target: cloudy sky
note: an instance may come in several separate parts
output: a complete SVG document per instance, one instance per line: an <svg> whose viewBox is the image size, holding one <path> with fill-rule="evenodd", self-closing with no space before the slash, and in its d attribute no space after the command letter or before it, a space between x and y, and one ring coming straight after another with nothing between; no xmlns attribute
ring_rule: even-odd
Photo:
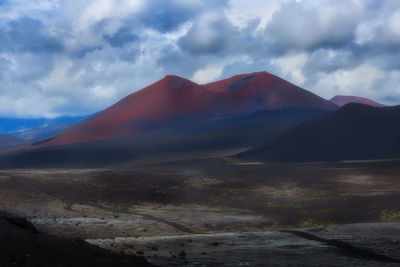
<svg viewBox="0 0 400 267"><path fill-rule="evenodd" d="M80 115L99 111L127 95L169 74L176 74L200 83L205 83L238 74L265 70L288 80L325 98L329 98L337 94L349 94L369 97L387 104L400 104L400 0L178 0L0 0L0 117L52 117L60 115Z"/></svg>

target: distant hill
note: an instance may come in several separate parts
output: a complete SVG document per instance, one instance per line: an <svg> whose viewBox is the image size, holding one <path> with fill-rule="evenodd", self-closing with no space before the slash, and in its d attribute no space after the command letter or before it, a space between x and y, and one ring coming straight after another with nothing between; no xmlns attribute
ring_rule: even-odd
<svg viewBox="0 0 400 267"><path fill-rule="evenodd" d="M67 116L62 116L54 118L50 119L44 118L31 119L9 118L0 118L0 134L10 134L18 137L28 142L36 141L47 137L61 131L66 129L71 126L89 117L90 116L77 116L73 117Z"/></svg>
<svg viewBox="0 0 400 267"><path fill-rule="evenodd" d="M16 146L20 145L25 143L25 141L17 137L10 135L4 135L0 134L0 149L5 148Z"/></svg>
<svg viewBox="0 0 400 267"><path fill-rule="evenodd" d="M348 104L338 110L330 114L304 123L287 130L279 134L262 145L236 156L245 159L268 161L300 162L309 161L363 160L375 159L396 158L400 158L400 106L379 108L361 104Z"/></svg>
<svg viewBox="0 0 400 267"><path fill-rule="evenodd" d="M386 106L382 104L367 98L354 96L337 95L335 96L328 101L330 101L335 104L341 107L342 106L343 106L350 103L357 103L369 105L377 107L382 107Z"/></svg>

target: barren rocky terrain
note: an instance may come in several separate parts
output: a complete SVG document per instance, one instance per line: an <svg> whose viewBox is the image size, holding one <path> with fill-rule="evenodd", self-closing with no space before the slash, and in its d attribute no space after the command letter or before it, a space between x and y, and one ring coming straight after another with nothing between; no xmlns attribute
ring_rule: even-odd
<svg viewBox="0 0 400 267"><path fill-rule="evenodd" d="M400 187L399 182L400 164L396 161L340 162L330 163L286 164L238 161L229 157L143 166L126 165L100 169L24 169L2 170L0 174L0 208L26 217L41 231L61 237L85 239L90 243L112 251L143 256L152 263L164 266L194 265L221 266L243 265L286 266L290 265L319 266L395 266L399 264L400 238Z"/></svg>

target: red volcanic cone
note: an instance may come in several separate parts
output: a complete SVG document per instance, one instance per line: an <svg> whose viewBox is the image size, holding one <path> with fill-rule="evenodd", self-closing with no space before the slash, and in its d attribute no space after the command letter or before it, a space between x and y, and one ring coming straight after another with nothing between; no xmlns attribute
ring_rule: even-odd
<svg viewBox="0 0 400 267"><path fill-rule="evenodd" d="M142 131L151 124L177 118L198 115L223 115L247 112L246 107L252 104L246 100L248 99L228 94L208 91L202 86L183 78L173 75L169 75L153 84L124 98L107 109L84 121L60 133L53 139L41 144L41 146L68 144L113 138L130 135Z"/></svg>
<svg viewBox="0 0 400 267"><path fill-rule="evenodd" d="M286 108L299 107L316 108L328 110L332 110L337 109L337 106L326 100L316 95L267 72L255 72L257 73L237 75L230 78L202 85L210 91L220 92L224 92L236 95L247 96L252 96L258 99L260 104L264 105L264 108L270 110Z"/></svg>
<svg viewBox="0 0 400 267"><path fill-rule="evenodd" d="M181 118L189 117L204 118L210 116L232 115L263 110L269 110L296 107L318 108L327 110L335 109L336 105L292 84L266 72L238 75L228 79L208 84L202 86L181 77L169 75L155 83L124 98L107 109L80 123L47 139L34 144L38 147L79 143L128 136L151 129L165 123Z"/></svg>

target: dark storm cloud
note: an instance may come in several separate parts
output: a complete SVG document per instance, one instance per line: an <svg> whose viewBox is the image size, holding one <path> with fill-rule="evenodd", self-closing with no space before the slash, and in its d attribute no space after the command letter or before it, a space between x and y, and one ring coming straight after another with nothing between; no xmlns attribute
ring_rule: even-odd
<svg viewBox="0 0 400 267"><path fill-rule="evenodd" d="M59 52L63 50L63 45L61 41L57 38L51 35L47 32L45 27L41 21L27 17L24 17L19 19L10 21L5 28L0 31L0 50L25 51L35 53L50 53Z"/></svg>
<svg viewBox="0 0 400 267"><path fill-rule="evenodd" d="M139 20L145 25L149 27L154 28L162 32L166 32L174 30L178 27L184 22L191 19L196 13L194 9L193 11L189 6L181 8L175 5L170 1L157 0L159 1L153 1L152 3L142 15L141 15Z"/></svg>
<svg viewBox="0 0 400 267"><path fill-rule="evenodd" d="M205 10L217 9L218 7L225 6L228 1L226 0L212 1L214 0L192 1L194 2L186 1L155 0L148 2L146 9L137 19L147 27L155 28L161 32L166 32L170 31L175 30L183 23L187 21L195 19L199 14Z"/></svg>
<svg viewBox="0 0 400 267"><path fill-rule="evenodd" d="M138 36L132 31L132 28L127 25L126 25L122 27L117 31L117 32L111 35L107 35L107 33L104 37L105 39L111 46L118 47L122 47L129 43L131 43L137 40L138 40Z"/></svg>
<svg viewBox="0 0 400 267"><path fill-rule="evenodd" d="M236 33L231 25L225 20L221 20L219 21L213 21L206 25L199 23L190 29L186 36L181 38L178 43L183 50L188 52L192 54L217 54L224 50L228 50L230 46L235 38Z"/></svg>

